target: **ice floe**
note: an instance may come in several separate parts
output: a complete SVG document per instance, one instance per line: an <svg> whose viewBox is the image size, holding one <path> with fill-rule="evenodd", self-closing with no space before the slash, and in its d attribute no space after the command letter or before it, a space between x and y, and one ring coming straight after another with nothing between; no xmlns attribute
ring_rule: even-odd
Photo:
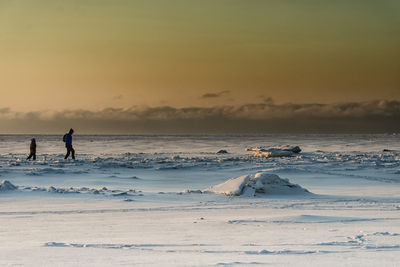
<svg viewBox="0 0 400 267"><path fill-rule="evenodd" d="M10 191L18 189L16 188L18 187L12 184L12 183L7 180L2 180L2 182L0 184L0 191Z"/></svg>
<svg viewBox="0 0 400 267"><path fill-rule="evenodd" d="M259 170L270 170L276 172L318 173L331 176L341 176L390 183L400 183L399 171L400 159L399 149L394 152L383 152L381 147L375 151L367 152L345 150L336 152L321 150L312 150L323 145L312 148L305 146L308 151L304 153L294 153L299 150L292 146L290 151L285 151L290 147L278 147L274 146L275 150L267 151L271 148L250 148L251 154L243 151L245 146L241 147L241 153L237 153L237 150L229 149L227 154L216 154L219 148L212 152L192 154L188 153L138 153L106 154L98 156L94 154L80 155L80 161L64 161L61 154L47 154L44 160L35 162L20 160L26 155L16 154L0 154L1 175L7 175L11 177L35 177L36 181L44 181L48 178L64 178L72 176L88 177L95 175L106 184L112 180L126 180L130 177L138 176L143 180L147 179L142 174L144 170L157 170L156 176L164 176L164 172L175 172L213 170L211 171L226 170L232 168ZM184 178L190 180L188 176Z"/></svg>
<svg viewBox="0 0 400 267"><path fill-rule="evenodd" d="M307 190L298 185L290 183L288 179L284 179L279 177L278 175L266 173L257 173L254 175L246 175L235 178L232 178L225 182L218 185L213 186L204 190L204 192L211 192L217 194L223 194L229 196L238 196L242 195L246 196L269 195L269 194L274 195L306 194L311 193Z"/></svg>
<svg viewBox="0 0 400 267"><path fill-rule="evenodd" d="M293 156L301 152L301 150L299 146L294 146L284 145L286 146L268 147L262 147L248 148L247 151L252 152L254 156L259 157L288 157Z"/></svg>

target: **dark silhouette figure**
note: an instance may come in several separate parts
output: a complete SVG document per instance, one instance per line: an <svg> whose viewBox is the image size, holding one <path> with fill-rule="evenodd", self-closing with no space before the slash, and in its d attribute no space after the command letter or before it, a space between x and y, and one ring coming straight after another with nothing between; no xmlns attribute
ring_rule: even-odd
<svg viewBox="0 0 400 267"><path fill-rule="evenodd" d="M32 158L34 160L36 160L36 142L35 138L32 138L31 140L30 149L30 153L28 157L27 156L27 160L30 160Z"/></svg>
<svg viewBox="0 0 400 267"><path fill-rule="evenodd" d="M64 135L63 140L66 144L67 153L66 153L65 158L66 160L69 156L71 152L72 154L72 159L75 160L75 150L73 149L72 142L72 135L74 132L75 131L71 128L68 133Z"/></svg>

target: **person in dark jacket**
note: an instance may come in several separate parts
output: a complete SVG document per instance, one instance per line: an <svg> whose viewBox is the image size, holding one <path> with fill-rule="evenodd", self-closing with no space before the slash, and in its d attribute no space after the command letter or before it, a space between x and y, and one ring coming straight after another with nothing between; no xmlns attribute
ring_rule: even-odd
<svg viewBox="0 0 400 267"><path fill-rule="evenodd" d="M30 160L32 158L34 160L36 160L36 142L35 138L32 138L31 140L30 149L30 153L28 157L27 156L27 160Z"/></svg>
<svg viewBox="0 0 400 267"><path fill-rule="evenodd" d="M65 156L65 160L66 159L69 157L70 153L72 153L72 159L75 160L75 150L73 149L72 142L72 135L74 132L75 131L71 128L67 134L65 136L65 140L67 152Z"/></svg>

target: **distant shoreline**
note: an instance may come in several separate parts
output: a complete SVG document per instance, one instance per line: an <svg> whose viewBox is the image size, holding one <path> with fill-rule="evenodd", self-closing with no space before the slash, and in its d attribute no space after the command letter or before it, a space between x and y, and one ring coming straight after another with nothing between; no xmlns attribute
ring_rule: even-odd
<svg viewBox="0 0 400 267"><path fill-rule="evenodd" d="M108 134L104 133L98 134L84 133L82 134L74 134L80 136L124 136L128 137L133 136L142 137L147 136L154 137L158 136L163 137L189 137L193 136L216 137L251 137L274 136L400 136L400 133L276 133L254 134L200 134L202 133L196 134L116 134ZM63 132L57 133L59 134L53 133L49 134L41 133L0 133L0 137L5 136L62 136Z"/></svg>

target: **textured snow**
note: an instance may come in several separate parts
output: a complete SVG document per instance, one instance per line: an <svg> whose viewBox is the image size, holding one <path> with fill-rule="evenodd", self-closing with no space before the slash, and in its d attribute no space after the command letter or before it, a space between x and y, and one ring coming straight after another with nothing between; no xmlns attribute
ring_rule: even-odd
<svg viewBox="0 0 400 267"><path fill-rule="evenodd" d="M0 266L254 266L396 266L400 260L400 186L400 135L387 135L201 136L75 136L74 145L77 152L77 160L64 160L65 147L59 136L35 136L38 143L38 161L25 161L31 136L14 136L0 135L0 178L10 183L3 182L0 187L14 189L0 192ZM248 147L264 146L277 148L276 144L298 144L303 150L288 157L256 157L244 150ZM203 189L216 184L222 194L206 193ZM215 154L220 149L226 149L229 153ZM239 194L239 197L227 197L225 193L232 195Z"/></svg>
<svg viewBox="0 0 400 267"><path fill-rule="evenodd" d="M229 179L229 180L221 184L213 186L204 190L206 192L210 192L218 194L222 194L230 196L238 196L242 194L244 189L249 181L250 177L249 175L245 175L243 176Z"/></svg>
<svg viewBox="0 0 400 267"><path fill-rule="evenodd" d="M238 196L242 195L246 196L267 195L282 195L301 194L305 194L309 193L309 191L296 184L290 183L288 179L281 179L278 175L266 173L257 173L254 175L247 175L235 178L230 179L227 181L218 185L213 186L204 190L206 192L210 192L218 194L223 194L229 196Z"/></svg>
<svg viewBox="0 0 400 267"><path fill-rule="evenodd" d="M0 191L9 191L16 190L17 188L17 187L7 180L2 180L2 182L0 184Z"/></svg>

